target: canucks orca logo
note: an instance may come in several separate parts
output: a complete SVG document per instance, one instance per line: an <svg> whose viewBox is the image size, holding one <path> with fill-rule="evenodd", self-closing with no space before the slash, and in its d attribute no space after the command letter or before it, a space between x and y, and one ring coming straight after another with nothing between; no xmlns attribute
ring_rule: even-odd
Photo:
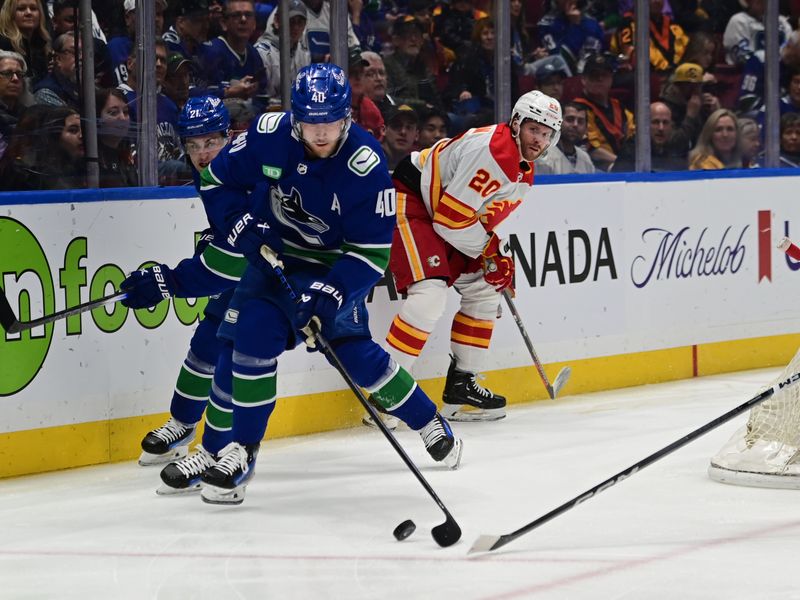
<svg viewBox="0 0 800 600"><path fill-rule="evenodd" d="M301 195L293 186L289 194L284 193L280 186L271 187L270 196L272 212L282 224L295 230L308 244L322 246L323 243L319 235L329 230L329 226L321 219L304 208Z"/></svg>

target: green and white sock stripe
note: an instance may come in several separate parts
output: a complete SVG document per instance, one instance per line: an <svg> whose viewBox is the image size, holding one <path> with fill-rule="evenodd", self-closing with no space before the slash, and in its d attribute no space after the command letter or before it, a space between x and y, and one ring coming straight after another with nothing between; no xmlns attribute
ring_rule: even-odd
<svg viewBox="0 0 800 600"><path fill-rule="evenodd" d="M261 406L275 402L276 398L276 375L275 371L262 375L251 375L241 374L233 371L233 405L244 407L254 407Z"/></svg>
<svg viewBox="0 0 800 600"><path fill-rule="evenodd" d="M389 411L395 410L404 404L417 388L417 383L409 373L398 364L393 362L394 368L388 373L386 377L381 378L375 385L367 389L383 408Z"/></svg>
<svg viewBox="0 0 800 600"><path fill-rule="evenodd" d="M362 261L367 264L382 276L388 267L391 245L389 244L358 244L344 243L341 250L346 254Z"/></svg>
<svg viewBox="0 0 800 600"><path fill-rule="evenodd" d="M213 173L209 164L201 173L200 176L201 182L200 187L200 191L206 191L214 189L219 186L223 185L222 181L217 178Z"/></svg>
<svg viewBox="0 0 800 600"><path fill-rule="evenodd" d="M232 428L233 408L224 408L217 404L213 396L209 398L206 409L205 418L206 425L218 431L230 431ZM231 402L231 396L223 391L214 383L212 387L214 395L218 398Z"/></svg>
<svg viewBox="0 0 800 600"><path fill-rule="evenodd" d="M211 243L204 250L200 258L205 267L214 274L229 280L238 281L243 274L248 264L246 259L242 254L234 253L219 247Z"/></svg>
<svg viewBox="0 0 800 600"><path fill-rule="evenodd" d="M205 373L194 370L184 362L179 373L175 388L175 392L181 396L190 400L205 402L209 395L209 391L212 383L213 373Z"/></svg>

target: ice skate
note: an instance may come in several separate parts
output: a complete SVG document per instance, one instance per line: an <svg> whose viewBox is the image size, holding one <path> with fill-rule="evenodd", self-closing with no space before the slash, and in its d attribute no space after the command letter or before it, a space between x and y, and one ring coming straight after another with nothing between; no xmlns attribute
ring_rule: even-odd
<svg viewBox="0 0 800 600"><path fill-rule="evenodd" d="M163 468L160 474L162 483L155 493L161 495L169 495L189 493L200 490L202 474L217 464L216 458L201 445L198 445L194 451L186 457L178 461L169 464Z"/></svg>
<svg viewBox="0 0 800 600"><path fill-rule="evenodd" d="M188 447L195 437L195 427L180 422L171 417L164 425L148 433L141 442L142 452L138 461L140 465L147 466L167 463L182 459L188 455Z"/></svg>
<svg viewBox="0 0 800 600"><path fill-rule="evenodd" d="M428 452L435 461L444 463L451 469L455 470L459 467L463 448L463 444L460 438L456 438L447 420L437 413L432 420L419 431Z"/></svg>
<svg viewBox="0 0 800 600"><path fill-rule="evenodd" d="M220 452L216 465L205 471L201 477L201 497L204 502L212 504L241 504L244 499L246 486L253 477L256 458L258 452L259 444L243 446L233 441Z"/></svg>
<svg viewBox="0 0 800 600"><path fill-rule="evenodd" d="M456 366L456 358L452 356L443 394L443 407L441 412L444 417L453 421L467 422L474 421L492 421L501 419L505 417L506 397L494 393L480 385L477 381L478 374L460 370Z"/></svg>
<svg viewBox="0 0 800 600"><path fill-rule="evenodd" d="M371 395L367 398L370 403L376 410L381 420L389 430L393 431L399 426L399 419L389 414ZM362 424L372 428L377 428L377 426L369 413L365 412L362 418Z"/></svg>

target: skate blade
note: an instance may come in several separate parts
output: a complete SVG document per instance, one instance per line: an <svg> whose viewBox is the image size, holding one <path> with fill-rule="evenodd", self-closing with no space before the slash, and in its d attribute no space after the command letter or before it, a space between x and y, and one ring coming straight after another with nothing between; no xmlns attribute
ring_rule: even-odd
<svg viewBox="0 0 800 600"><path fill-rule="evenodd" d="M493 421L501 420L507 416L504 408L492 409L465 409L460 405L452 405L452 408L445 404L440 412L447 420L457 422L470 422Z"/></svg>
<svg viewBox="0 0 800 600"><path fill-rule="evenodd" d="M175 488L162 483L156 491L156 495L163 496L186 495L196 493L200 491L201 487L199 483L185 488Z"/></svg>
<svg viewBox="0 0 800 600"><path fill-rule="evenodd" d="M138 460L138 464L141 466L149 466L165 464L172 462L176 462L184 458L188 455L188 444L175 447L163 454L154 454L143 451Z"/></svg>
<svg viewBox="0 0 800 600"><path fill-rule="evenodd" d="M399 422L397 418L391 416L387 418L381 418L384 424L391 432L397 429ZM379 429L375 423L370 416L365 414L362 418L362 424L366 426L375 429Z"/></svg>
<svg viewBox="0 0 800 600"><path fill-rule="evenodd" d="M209 504L224 505L238 505L242 503L244 499L246 486L238 486L232 489L222 488L206 484L202 484L201 489L201 495L202 501Z"/></svg>
<svg viewBox="0 0 800 600"><path fill-rule="evenodd" d="M463 443L460 438L456 438L454 446L448 454L442 461L446 466L452 470L457 470L460 465L463 449Z"/></svg>

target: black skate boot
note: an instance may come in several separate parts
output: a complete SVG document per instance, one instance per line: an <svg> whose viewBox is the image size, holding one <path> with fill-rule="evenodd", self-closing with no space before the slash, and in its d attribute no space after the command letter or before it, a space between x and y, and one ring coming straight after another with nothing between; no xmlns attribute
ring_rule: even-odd
<svg viewBox="0 0 800 600"><path fill-rule="evenodd" d="M138 461L140 465L147 466L167 463L184 458L188 453L188 446L195 437L195 425L186 425L171 417L164 425L150 432L142 439L141 446L143 451Z"/></svg>
<svg viewBox="0 0 800 600"><path fill-rule="evenodd" d="M477 374L460 370L456 366L456 358L452 355L443 395L443 402L442 415L453 421L492 421L501 419L505 417L506 397L494 393L480 385L477 381ZM465 406L470 406L475 408L470 410L465 410Z"/></svg>
<svg viewBox="0 0 800 600"><path fill-rule="evenodd" d="M438 462L442 462L452 469L457 469L460 463L463 446L462 441L454 436L453 432L447 420L437 412L433 419L419 431L427 450L433 459Z"/></svg>
<svg viewBox="0 0 800 600"><path fill-rule="evenodd" d="M169 495L187 493L199 491L202 473L216 465L217 461L216 457L206 450L202 445L198 445L194 451L186 457L178 461L168 464L161 472L162 485L158 488L156 493L160 495Z"/></svg>
<svg viewBox="0 0 800 600"><path fill-rule="evenodd" d="M258 444L244 446L233 441L225 447L219 454L216 465L205 471L201 477L201 497L204 502L214 504L240 504L244 501L245 489L254 474L255 463L259 447Z"/></svg>
<svg viewBox="0 0 800 600"><path fill-rule="evenodd" d="M372 395L369 395L367 399L372 406L374 407L383 423L391 431L396 430L400 420L393 416L384 408L380 404ZM377 428L377 426L369 413L365 412L362 418L362 424L372 428Z"/></svg>

